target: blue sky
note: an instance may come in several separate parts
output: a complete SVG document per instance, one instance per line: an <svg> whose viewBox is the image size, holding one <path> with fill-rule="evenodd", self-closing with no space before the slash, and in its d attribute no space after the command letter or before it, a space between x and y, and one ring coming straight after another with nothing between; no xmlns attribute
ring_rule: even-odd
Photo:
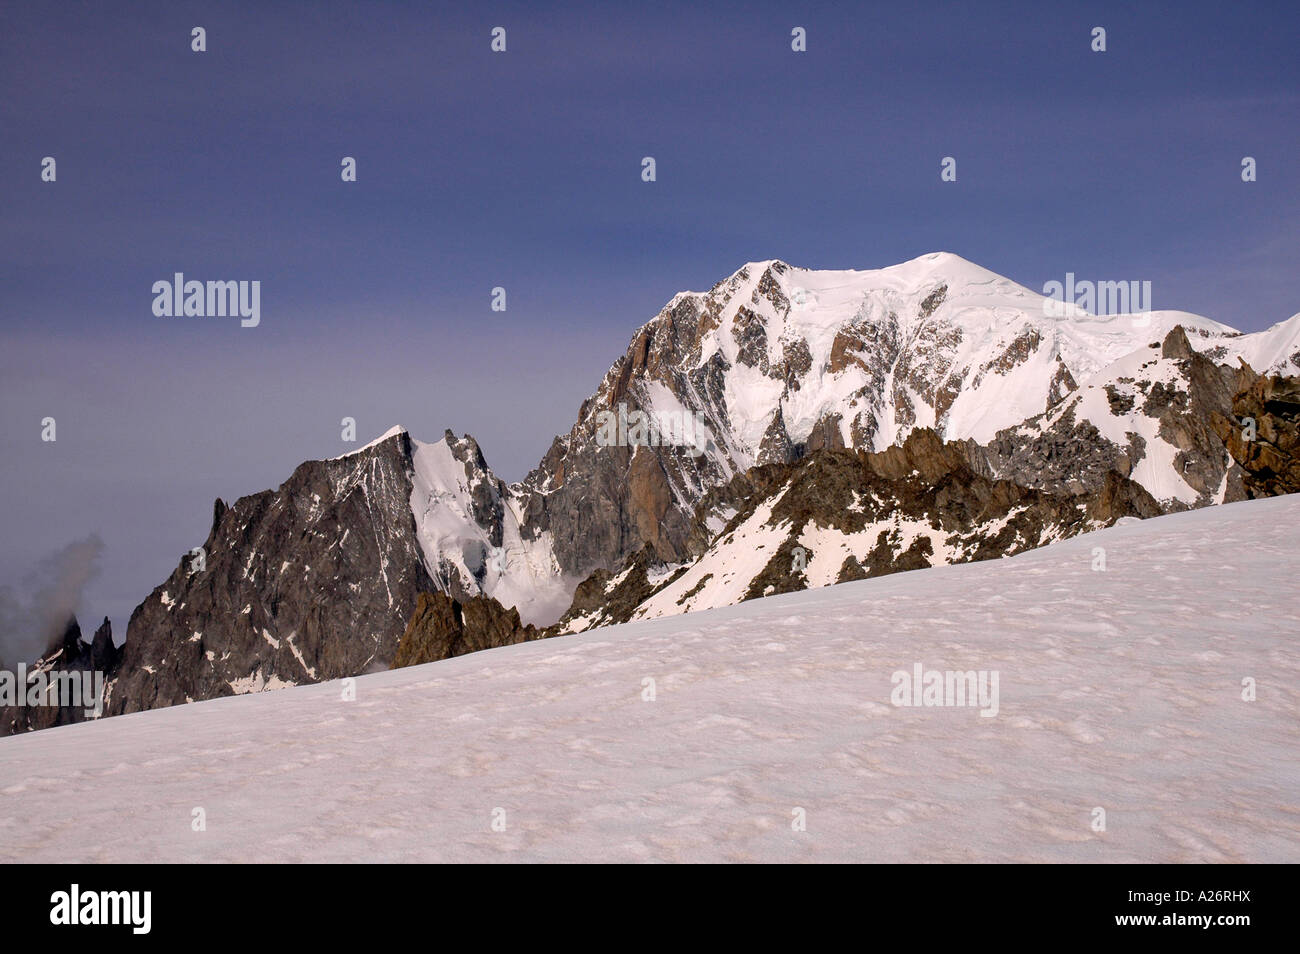
<svg viewBox="0 0 1300 954"><path fill-rule="evenodd" d="M0 282L0 584L18 585L40 558L95 531L104 539L103 573L88 588L83 617L112 616L120 640L129 612L207 532L212 503L280 484L301 460L341 453L339 419L354 416L363 441L400 422L421 438L470 431L502 477L521 478L561 431L639 326L679 289L705 289L746 261L776 257L805 267L876 268L944 248L1034 288L1065 275L1152 281L1155 308L1184 308L1253 331L1300 311L1300 67L1297 4L730 4L337 4L131 3L123 13L92 3L7 4L0 14ZM262 325L242 330L236 320L154 318L150 286L179 270L194 278L261 280ZM958 182L940 183L941 157L957 157ZM58 419L58 443L39 442L42 417ZM357 157L358 182L340 182L341 157ZM1241 157L1257 158L1258 182L1240 182ZM490 52L490 29L507 28L507 53ZM808 52L790 51L791 27L807 28ZM40 182L40 159L57 158L57 183ZM488 309L493 286L507 288L508 312ZM640 181L640 158L656 157L658 181ZM190 29L206 27L208 52L191 52ZM1090 51L1092 27L1107 28L1107 53Z"/></svg>

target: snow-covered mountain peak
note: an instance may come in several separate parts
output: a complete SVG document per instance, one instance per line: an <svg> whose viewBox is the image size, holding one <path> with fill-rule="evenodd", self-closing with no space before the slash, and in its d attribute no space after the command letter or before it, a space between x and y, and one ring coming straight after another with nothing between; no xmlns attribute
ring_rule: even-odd
<svg viewBox="0 0 1300 954"><path fill-rule="evenodd" d="M1121 357L1164 340L1174 327L1182 325L1195 348L1219 363L1244 350L1256 371L1275 366L1274 355L1300 353L1290 346L1300 322L1248 336L1211 319L1175 310L1096 315L1039 293L949 251L938 251L878 269L814 269L775 258L748 262L704 292L679 292L633 334L625 353L611 366L567 435L558 438L539 466L514 489L539 522L554 531L559 564L580 574L597 567L611 568L649 542L662 560L680 556L694 506L702 493L759 463L789 462L822 448L888 449L919 428L932 428L945 440L971 439L986 445L1001 431L1042 414ZM620 426L609 447L611 419L643 414L648 421L691 419L703 453ZM591 533L593 507L600 508L599 532Z"/></svg>
<svg viewBox="0 0 1300 954"><path fill-rule="evenodd" d="M372 449L388 440L408 433L407 429L399 424L390 428L378 437L359 448L330 459L333 460L340 460Z"/></svg>
<svg viewBox="0 0 1300 954"><path fill-rule="evenodd" d="M1065 306L952 252L938 251L878 269L812 269L774 258L746 263L706 292L679 292L641 329L582 408L570 433L556 440L537 470L511 487L494 477L476 440L450 433L433 443L410 440L411 506L424 567L439 588L453 595L483 593L520 608L525 620L545 624L559 616L576 582L596 568L614 568L648 543L665 562L682 558L694 507L704 493L757 464L789 462L817 449L844 447L876 452L898 444L917 428L932 427L943 439L972 439L986 445L1006 429L1041 416L1100 374L1078 411L1132 389L1118 361L1160 342L1180 324L1196 349L1220 364L1241 356L1259 371L1300 356L1300 315L1258 335L1244 335L1209 319L1176 310L1104 316ZM1105 436L1130 431L1148 396L1133 394L1140 408L1113 420L1089 413ZM1146 473L1134 451L1128 455L1134 476L1163 500L1167 475ZM625 423L641 415L661 426L640 430ZM1171 424L1143 418L1137 424L1169 430ZM1168 497L1183 501L1192 492L1180 485ZM673 441L674 430L688 430L691 442ZM401 433L395 428L367 447ZM1147 448L1164 448L1151 434ZM1059 430L1054 417L1040 426ZM1150 468L1166 461L1147 456Z"/></svg>
<svg viewBox="0 0 1300 954"><path fill-rule="evenodd" d="M946 438L986 441L1002 428L1039 413L1109 363L1180 324L1202 340L1235 336L1234 329L1200 316L1170 311L1095 316L1072 304L1062 304L950 252L933 252L899 264L872 270L819 270L794 266L775 258L746 264L705 293L680 292L634 338L628 353L611 371L586 412L593 416L623 400L648 411L697 411L704 414L714 444L713 462L720 472L732 473L765 460L787 458L801 447L846 446L880 450L898 442L915 427L933 427Z"/></svg>
<svg viewBox="0 0 1300 954"><path fill-rule="evenodd" d="M1292 375L1300 373L1300 312L1291 317L1257 333L1242 336L1225 344L1221 352L1206 352L1217 360L1222 360L1227 357L1244 359L1255 371Z"/></svg>

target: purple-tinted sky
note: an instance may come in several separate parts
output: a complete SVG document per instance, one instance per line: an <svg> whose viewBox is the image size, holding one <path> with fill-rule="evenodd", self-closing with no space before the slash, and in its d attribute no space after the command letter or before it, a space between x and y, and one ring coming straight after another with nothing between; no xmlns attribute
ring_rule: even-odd
<svg viewBox="0 0 1300 954"><path fill-rule="evenodd" d="M807 267L879 267L945 248L1034 288L1064 276L1152 280L1155 308L1185 308L1254 331L1300 311L1300 59L1297 3L1023 4L690 4L342 4L314 3L126 3L4 4L0 28L0 584L18 585L41 558L94 532L104 540L103 572L87 589L82 621L111 614L120 641L130 611L208 531L212 503L280 484L300 460L341 454L339 419L354 416L363 442L398 422L428 440L449 427L476 435L500 475L515 480L533 466L632 335L676 290L706 288L748 260L776 257ZM262 325L243 330L236 319L156 319L150 286L180 270L192 278L261 280ZM939 182L940 158L958 158L958 183ZM358 159L358 182L340 182L341 157ZM489 310L490 289L508 288L508 312ZM58 419L58 442L40 442L42 417ZM808 52L790 51L791 27L807 28ZM658 182L640 181L640 158L656 157ZM1241 157L1257 158L1258 182L1240 181ZM57 183L40 181L41 157L57 158ZM190 51L191 27L206 27L208 52ZM491 53L490 30L506 27L508 52ZM1107 28L1107 53L1089 50L1092 27Z"/></svg>

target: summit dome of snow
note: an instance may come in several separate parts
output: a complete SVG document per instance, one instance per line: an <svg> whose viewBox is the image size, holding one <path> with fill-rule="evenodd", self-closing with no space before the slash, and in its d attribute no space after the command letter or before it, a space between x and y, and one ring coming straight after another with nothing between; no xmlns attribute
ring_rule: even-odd
<svg viewBox="0 0 1300 954"><path fill-rule="evenodd" d="M726 375L721 400L731 426L725 440L739 467L762 460L763 443L778 412L790 441L806 442L818 425L832 420L843 445L879 450L894 444L913 427L932 426L948 439L989 440L999 430L1039 413L1070 387L1126 353L1165 335L1176 323L1207 339L1236 334L1226 325L1183 312L1093 316L1070 304L1054 317L1045 297L951 253L937 252L891 267L873 270L810 270L773 260L748 264L708 292L677 295L657 320L677 324L688 308L697 311L697 340L672 367L685 373L717 363Z"/></svg>

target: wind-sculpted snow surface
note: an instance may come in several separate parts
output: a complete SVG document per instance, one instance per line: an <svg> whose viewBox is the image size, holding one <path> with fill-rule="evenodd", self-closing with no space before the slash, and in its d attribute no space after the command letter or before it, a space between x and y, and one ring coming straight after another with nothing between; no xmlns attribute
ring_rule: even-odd
<svg viewBox="0 0 1300 954"><path fill-rule="evenodd" d="M394 860L1296 862L1300 860L1300 608L1293 585L1300 568L1300 497L1286 495L1130 522L1003 560L927 569L485 652L356 679L354 702L333 682L146 712L0 740L0 858L9 861L298 861ZM984 718L975 707L894 707L892 674L924 669L998 672L998 714ZM199 808L207 830L193 831Z"/></svg>

